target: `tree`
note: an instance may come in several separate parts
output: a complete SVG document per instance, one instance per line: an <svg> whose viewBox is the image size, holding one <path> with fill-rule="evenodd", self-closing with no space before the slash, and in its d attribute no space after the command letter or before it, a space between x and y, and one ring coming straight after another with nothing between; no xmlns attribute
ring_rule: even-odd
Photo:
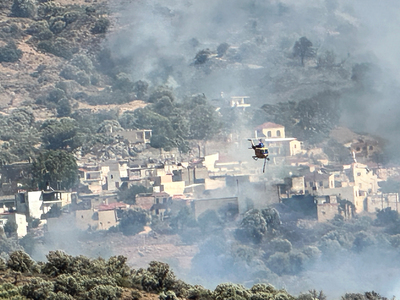
<svg viewBox="0 0 400 300"><path fill-rule="evenodd" d="M60 188L70 189L76 184L78 177L76 158L72 154L62 150L48 150L40 154L32 164L33 186L39 187L41 189L45 189L48 183L49 185L54 187L58 187L58 183L62 182Z"/></svg>
<svg viewBox="0 0 400 300"><path fill-rule="evenodd" d="M34 1L32 0L14 0L13 4L11 8L12 16L16 17L29 18L33 17L35 14L36 10L36 6Z"/></svg>
<svg viewBox="0 0 400 300"><path fill-rule="evenodd" d="M217 53L218 57L222 57L226 53L230 46L229 44L225 43L221 43L217 48Z"/></svg>
<svg viewBox="0 0 400 300"><path fill-rule="evenodd" d="M19 251L12 252L9 257L7 261L7 267L11 269L18 272L31 272L34 268L35 263L28 254L21 250L17 250Z"/></svg>
<svg viewBox="0 0 400 300"><path fill-rule="evenodd" d="M72 111L72 108L69 100L64 98L59 101L57 107L57 117L69 117Z"/></svg>
<svg viewBox="0 0 400 300"><path fill-rule="evenodd" d="M106 18L99 18L95 23L95 24L91 31L93 34L97 34L106 33L106 32L110 25L110 21Z"/></svg>
<svg viewBox="0 0 400 300"><path fill-rule="evenodd" d="M22 56L23 54L22 50L18 49L14 42L12 41L5 46L4 47L0 47L0 62L15 62L19 60Z"/></svg>
<svg viewBox="0 0 400 300"><path fill-rule="evenodd" d="M242 221L239 229L236 234L241 239L248 239L255 243L260 243L262 239L267 231L267 224L261 212L257 209L252 209L245 213L244 217Z"/></svg>
<svg viewBox="0 0 400 300"><path fill-rule="evenodd" d="M295 44L293 48L293 56L296 57L300 57L301 63L303 67L304 65L304 59L310 57L314 57L315 55L315 50L314 50L312 42L310 41L305 37L301 37Z"/></svg>
<svg viewBox="0 0 400 300"><path fill-rule="evenodd" d="M184 207L180 209L177 215L171 219L170 225L176 232L182 231L188 228L189 227L193 227L197 226L197 224L194 216L189 206L184 206Z"/></svg>
<svg viewBox="0 0 400 300"><path fill-rule="evenodd" d="M136 98L141 100L145 100L147 96L149 83L146 82L141 80L134 82L133 90L136 95Z"/></svg>
<svg viewBox="0 0 400 300"><path fill-rule="evenodd" d="M190 138L193 139L203 140L210 139L216 135L220 131L221 125L217 119L215 108L210 105L199 105L194 108L191 112L189 116L190 131Z"/></svg>
<svg viewBox="0 0 400 300"><path fill-rule="evenodd" d="M44 145L46 149L53 149L51 150L62 149L72 151L76 149L82 145L82 137L80 133L79 125L75 119L65 117L58 120L56 119L51 119L47 120L43 123L41 127L42 135L42 140Z"/></svg>
<svg viewBox="0 0 400 300"><path fill-rule="evenodd" d="M6 236L10 237L16 233L18 228L18 226L15 221L9 220L4 226L4 232L8 235Z"/></svg>
<svg viewBox="0 0 400 300"><path fill-rule="evenodd" d="M29 233L28 234L23 237L23 238L19 240L20 245L24 248L25 252L29 254L30 255L32 255L35 248L35 239L33 234Z"/></svg>
<svg viewBox="0 0 400 300"><path fill-rule="evenodd" d="M120 229L124 235L134 235L144 230L144 226L146 226L150 220L150 215L149 217L148 212L140 208L135 208L137 209L130 209L123 212L119 226Z"/></svg>
<svg viewBox="0 0 400 300"><path fill-rule="evenodd" d="M132 185L128 188L123 188L121 187L118 192L118 197L119 201L129 204L135 205L136 201L136 195L140 193L146 193L150 191L151 190L141 185Z"/></svg>
<svg viewBox="0 0 400 300"><path fill-rule="evenodd" d="M200 51L199 51L196 55L194 59L196 65L203 64L207 62L212 53L211 52L209 49L204 49Z"/></svg>

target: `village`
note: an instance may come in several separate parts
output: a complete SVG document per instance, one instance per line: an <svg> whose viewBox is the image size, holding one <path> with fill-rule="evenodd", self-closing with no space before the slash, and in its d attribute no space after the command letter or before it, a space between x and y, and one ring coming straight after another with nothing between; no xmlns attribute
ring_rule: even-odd
<svg viewBox="0 0 400 300"><path fill-rule="evenodd" d="M282 203L302 212L308 218L323 222L333 219L338 214L348 219L357 214L368 214L387 208L398 211L399 197L397 193L381 193L378 183L398 174L399 168L385 169L368 159L380 148L376 141L356 139L346 144L352 163L344 165L332 164L321 149L304 149L303 142L294 137L286 137L284 126L270 122L266 122L249 131L243 136L238 135L222 145L217 142L204 142L198 145L198 153L193 153L184 160L178 152L149 149L152 130L127 130L108 133L116 139L137 148L143 149L143 155L130 160L117 156L99 161L94 157L78 157L80 187L77 191L61 190L57 187L47 186L45 190L22 190L20 181L28 176L29 162L9 164L2 168L0 205L0 227L13 220L17 225L17 234L20 239L28 233L28 220L40 220L40 224L51 232L59 222L67 220L70 226L83 230L106 230L119 225L121 211L138 207L149 212L153 217L162 220L176 214L183 207L189 207L196 219L208 210L233 215L240 219L247 211L254 208L261 209L277 203ZM269 150L270 160L264 174L261 168L262 162L252 162L248 139L256 141L261 139ZM150 192L137 194L130 204L117 201L120 187L128 188L134 185L145 187ZM243 110L250 105L245 103L246 97L231 97L230 108ZM248 202L248 194L256 194L258 198ZM281 169L290 170L282 175ZM150 153L152 157L144 155Z"/></svg>

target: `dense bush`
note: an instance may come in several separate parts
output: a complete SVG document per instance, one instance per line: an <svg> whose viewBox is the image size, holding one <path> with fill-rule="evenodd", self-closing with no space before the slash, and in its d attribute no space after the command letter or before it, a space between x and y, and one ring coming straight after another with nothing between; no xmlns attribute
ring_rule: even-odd
<svg viewBox="0 0 400 300"><path fill-rule="evenodd" d="M6 46L2 47L0 47L0 62L15 62L19 60L22 56L23 54L21 50L17 48L17 47L14 42L9 42Z"/></svg>
<svg viewBox="0 0 400 300"><path fill-rule="evenodd" d="M35 263L30 257L30 256L23 251L19 250L14 252L10 254L9 258L7 261L7 267L15 271L22 272L22 273L27 272L31 272L35 270Z"/></svg>
<svg viewBox="0 0 400 300"><path fill-rule="evenodd" d="M110 21L108 19L104 18L99 18L96 22L94 26L91 31L94 34L98 34L105 33L110 25Z"/></svg>
<svg viewBox="0 0 400 300"><path fill-rule="evenodd" d="M12 14L12 16L17 17L30 18L34 16L36 12L36 6L34 1L32 0L14 0L11 10Z"/></svg>
<svg viewBox="0 0 400 300"><path fill-rule="evenodd" d="M54 55L68 59L72 58L73 54L76 50L69 41L63 38L57 38L53 41L49 40L42 41L38 43L38 49L42 50L42 51L54 54Z"/></svg>

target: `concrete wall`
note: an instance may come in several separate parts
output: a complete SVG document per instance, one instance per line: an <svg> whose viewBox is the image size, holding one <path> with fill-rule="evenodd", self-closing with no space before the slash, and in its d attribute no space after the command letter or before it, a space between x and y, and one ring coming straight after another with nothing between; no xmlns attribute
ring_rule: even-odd
<svg viewBox="0 0 400 300"><path fill-rule="evenodd" d="M215 171L215 162L219 160L219 153L214 153L216 154L207 155L204 157L204 161L203 164L208 170L209 171Z"/></svg>
<svg viewBox="0 0 400 300"><path fill-rule="evenodd" d="M223 176L223 178L212 179L208 178L205 179L205 188L206 190L210 190L222 188L226 187L226 180Z"/></svg>
<svg viewBox="0 0 400 300"><path fill-rule="evenodd" d="M262 129L262 133L264 134L266 138L285 138L285 127L283 126L279 127L269 128L264 128ZM280 132L280 134L277 133Z"/></svg>
<svg viewBox="0 0 400 300"><path fill-rule="evenodd" d="M162 191L163 191L171 195L182 194L184 193L185 187L185 182L183 181L177 181L175 182L171 182L162 184Z"/></svg>
<svg viewBox="0 0 400 300"><path fill-rule="evenodd" d="M41 218L42 210L42 206L43 200L41 200L42 192L43 191L29 191L31 192L27 192L28 197L27 198L27 203L29 212L29 216L40 219Z"/></svg>
<svg viewBox="0 0 400 300"><path fill-rule="evenodd" d="M114 210L108 210L104 211L98 211L98 230L107 230L111 227L116 226L118 223L116 216L116 211Z"/></svg>
<svg viewBox="0 0 400 300"><path fill-rule="evenodd" d="M364 201L365 197L361 195L359 188L356 186L348 186L344 187L341 187L329 189L325 189L316 191L318 195L323 195L332 196L334 195L338 197L342 200L347 200L351 202L355 205L356 209L356 213L360 213L360 212L364 211Z"/></svg>
<svg viewBox="0 0 400 300"><path fill-rule="evenodd" d="M294 140L289 142L289 155L292 156L296 155L302 152L302 144L301 142L297 140Z"/></svg>
<svg viewBox="0 0 400 300"><path fill-rule="evenodd" d="M334 218L336 214L339 214L338 208L339 206L339 204L335 203L325 203L323 204L318 204L317 207L317 218L319 222L325 222Z"/></svg>
<svg viewBox="0 0 400 300"><path fill-rule="evenodd" d="M303 194L305 193L304 182L304 176L299 176L297 177L291 177L291 188L290 192L294 194Z"/></svg>
<svg viewBox="0 0 400 300"><path fill-rule="evenodd" d="M381 210L390 207L391 209L399 212L400 210L399 197L398 193L392 193L384 194L380 193L382 194L369 195L365 200L365 210L368 212L373 213L377 211L377 210Z"/></svg>
<svg viewBox="0 0 400 300"><path fill-rule="evenodd" d="M98 224L98 220L94 220L93 218L94 212L91 208L90 210L77 210L75 213L75 223L76 227L82 230L86 230L90 227L98 229L97 228Z"/></svg>
<svg viewBox="0 0 400 300"><path fill-rule="evenodd" d="M225 197L227 198L222 198L202 199L194 200L191 202L191 206L194 212L194 213L196 220L200 215L208 210L214 210L218 212L220 210L226 210L232 208L232 207L237 208L237 213L239 213L238 206L239 205L237 197Z"/></svg>
<svg viewBox="0 0 400 300"><path fill-rule="evenodd" d="M5 214L0 214L0 227L4 228L4 226L7 222L11 221L16 223L18 227L17 228L17 234L18 238L20 238L24 237L27 233L27 227L28 225L25 214L11 213L3 213Z"/></svg>

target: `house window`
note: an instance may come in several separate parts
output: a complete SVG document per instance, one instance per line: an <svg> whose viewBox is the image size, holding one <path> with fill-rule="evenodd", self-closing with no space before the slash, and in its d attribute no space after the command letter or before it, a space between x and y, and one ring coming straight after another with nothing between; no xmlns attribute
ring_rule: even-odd
<svg viewBox="0 0 400 300"><path fill-rule="evenodd" d="M113 177L115 176L111 175L111 179L115 178Z"/></svg>
<svg viewBox="0 0 400 300"><path fill-rule="evenodd" d="M373 150L373 146L369 146L369 150Z"/></svg>
<svg viewBox="0 0 400 300"><path fill-rule="evenodd" d="M313 188L313 182L309 182L311 188L312 186Z"/></svg>
<svg viewBox="0 0 400 300"><path fill-rule="evenodd" d="M297 145L294 145L295 150L297 147Z"/></svg>
<svg viewBox="0 0 400 300"><path fill-rule="evenodd" d="M356 147L356 151L360 151L361 150L360 147Z"/></svg>
<svg viewBox="0 0 400 300"><path fill-rule="evenodd" d="M361 176L361 172L359 172L358 171L357 176Z"/></svg>
<svg viewBox="0 0 400 300"><path fill-rule="evenodd" d="M319 184L322 188L323 186L323 181L320 181Z"/></svg>
<svg viewBox="0 0 400 300"><path fill-rule="evenodd" d="M280 129L279 131L278 129L276 133L279 138L281 135Z"/></svg>
<svg viewBox="0 0 400 300"><path fill-rule="evenodd" d="M167 198L163 198L163 202L164 204L167 203Z"/></svg>
<svg viewBox="0 0 400 300"><path fill-rule="evenodd" d="M156 215L159 215L159 210L157 208L155 212L156 212Z"/></svg>
<svg viewBox="0 0 400 300"><path fill-rule="evenodd" d="M271 137L271 131L268 131L267 134L268 137Z"/></svg>
<svg viewBox="0 0 400 300"><path fill-rule="evenodd" d="M119 188L119 182L115 182L115 187L118 188Z"/></svg>
<svg viewBox="0 0 400 300"><path fill-rule="evenodd" d="M156 204L159 204L159 198L156 198Z"/></svg>
<svg viewBox="0 0 400 300"><path fill-rule="evenodd" d="M146 131L145 133L145 137L146 139L150 139L151 137L151 133L150 135L151 132L150 131Z"/></svg>

